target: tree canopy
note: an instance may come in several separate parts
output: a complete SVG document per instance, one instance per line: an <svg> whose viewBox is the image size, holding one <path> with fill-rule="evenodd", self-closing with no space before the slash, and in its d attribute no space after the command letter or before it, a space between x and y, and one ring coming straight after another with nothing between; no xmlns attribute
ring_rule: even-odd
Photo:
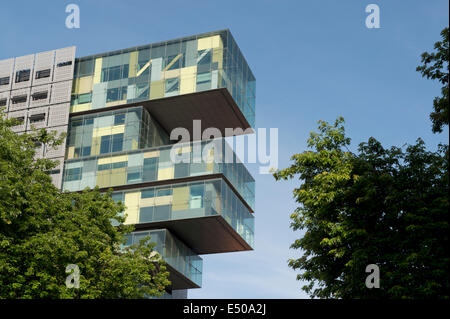
<svg viewBox="0 0 450 319"><path fill-rule="evenodd" d="M360 144L357 153L349 152L350 139L345 135L343 118L338 118L333 126L320 120L318 132L312 132L308 141L309 150L292 156L293 163L290 167L274 172L275 180L298 177L303 183L292 192L299 206L291 216L291 226L293 230L303 230L304 234L292 244L291 248L303 250L303 257L289 260L289 266L300 271L296 279L308 282L303 288L311 297L328 298L449 298L449 259L448 255L449 237L449 194L448 145L440 145L436 152L427 151L421 138L413 145L402 148L395 147L385 148L374 137ZM365 271L368 264L376 264L380 270L380 288L368 289L364 283L369 274Z"/></svg>
<svg viewBox="0 0 450 319"><path fill-rule="evenodd" d="M61 143L63 137L58 138L42 129L28 134L17 134L11 131L14 121L5 119L4 113L0 112L0 298L139 298L162 295L169 284L165 263L153 252L153 246L144 241L129 248L124 248L125 236L133 230L132 226L124 226L123 204L114 202L111 198L110 193L102 194L97 189L74 193L62 192L54 186L48 173L56 165L54 161L35 157L35 149L37 142L55 146ZM77 265L81 271L79 289L66 287L66 267L69 263ZM116 220L120 226L113 226L111 220Z"/></svg>
<svg viewBox="0 0 450 319"><path fill-rule="evenodd" d="M424 52L421 56L421 60L422 64L415 69L420 72L421 72L422 76L431 79L437 79L442 85L441 92L442 96L435 97L433 103L434 110L430 114L430 118L432 122L432 131L435 133L442 132L444 126L449 124L450 119L449 108L449 31L448 27L441 31L442 41L435 42L434 49L437 51L432 53Z"/></svg>

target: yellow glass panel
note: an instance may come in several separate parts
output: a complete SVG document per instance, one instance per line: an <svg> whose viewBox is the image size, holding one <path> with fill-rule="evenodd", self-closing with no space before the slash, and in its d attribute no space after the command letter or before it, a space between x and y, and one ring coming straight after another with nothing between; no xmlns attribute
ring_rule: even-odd
<svg viewBox="0 0 450 319"><path fill-rule="evenodd" d="M223 50L221 49L214 49L213 52L212 58L212 62L217 62L218 64L218 69L222 69L223 65L222 66L223 56Z"/></svg>
<svg viewBox="0 0 450 319"><path fill-rule="evenodd" d="M86 77L77 78L74 82L74 88L73 93L76 94L83 94L88 93L92 91L92 87L93 77L91 76L84 76Z"/></svg>
<svg viewBox="0 0 450 319"><path fill-rule="evenodd" d="M101 158L98 159L98 165L115 163L119 162L123 162L128 161L128 155L122 155L118 156Z"/></svg>
<svg viewBox="0 0 450 319"><path fill-rule="evenodd" d="M91 151L92 155L98 155L100 151L100 143L101 137L93 137L92 140L92 146Z"/></svg>
<svg viewBox="0 0 450 319"><path fill-rule="evenodd" d="M205 159L207 164L206 167L206 171L208 172L212 172L214 167L214 148L210 149L208 151Z"/></svg>
<svg viewBox="0 0 450 319"><path fill-rule="evenodd" d="M204 38L198 39L198 50L202 50L206 49L223 47L223 45L221 39L219 35L217 35L213 36Z"/></svg>
<svg viewBox="0 0 450 319"><path fill-rule="evenodd" d="M122 185L126 184L127 170L126 166L121 168L112 169L111 172L111 186L115 186Z"/></svg>
<svg viewBox="0 0 450 319"><path fill-rule="evenodd" d="M73 146L69 146L71 147L68 147L67 159L75 158L74 157L74 151L75 147Z"/></svg>
<svg viewBox="0 0 450 319"><path fill-rule="evenodd" d="M137 140L133 138L132 141L132 148L130 149L134 150L138 149L138 142Z"/></svg>
<svg viewBox="0 0 450 319"><path fill-rule="evenodd" d="M113 126L111 131L113 135L114 134L117 134L124 133L125 129L125 125L123 124L119 125L117 125Z"/></svg>
<svg viewBox="0 0 450 319"><path fill-rule="evenodd" d="M169 167L167 168L163 168L158 170L158 180L162 180L173 179L174 175L174 169L173 167Z"/></svg>
<svg viewBox="0 0 450 319"><path fill-rule="evenodd" d="M180 69L174 69L176 70L163 71L162 74L162 78L165 79L175 78L180 76Z"/></svg>
<svg viewBox="0 0 450 319"><path fill-rule="evenodd" d="M140 207L145 207L154 206L155 204L155 199L153 198L141 198L140 201Z"/></svg>
<svg viewBox="0 0 450 319"><path fill-rule="evenodd" d="M158 151L151 151L149 152L145 152L144 154L144 158L151 158L158 157L160 156L160 152Z"/></svg>
<svg viewBox="0 0 450 319"><path fill-rule="evenodd" d="M215 200L216 201L216 205L215 207L217 208L215 208L217 212L217 213L221 214L222 212L221 199L218 195Z"/></svg>
<svg viewBox="0 0 450 319"><path fill-rule="evenodd" d="M110 125L109 127L105 127L95 128L93 130L92 136L95 137L99 137L104 136L111 135L111 132L112 128Z"/></svg>
<svg viewBox="0 0 450 319"><path fill-rule="evenodd" d="M140 192L129 192L125 193L125 203L124 203L127 208L125 212L126 216L127 215L126 219L125 224L134 224L138 223L139 207L138 205L140 196Z"/></svg>
<svg viewBox="0 0 450 319"><path fill-rule="evenodd" d="M186 67L181 69L180 76L180 94L185 94L195 92L196 86L196 78L197 66L189 66L191 67Z"/></svg>
<svg viewBox="0 0 450 319"><path fill-rule="evenodd" d="M215 35L217 36L213 36L212 43L212 48L223 48L223 45L222 40L220 36L221 35Z"/></svg>
<svg viewBox="0 0 450 319"><path fill-rule="evenodd" d="M97 173L97 177L96 184L97 185L101 188L110 186L110 179L111 173L110 175L110 170L106 170L102 171L98 171Z"/></svg>
<svg viewBox="0 0 450 319"><path fill-rule="evenodd" d="M106 107L114 106L119 105L125 104L128 102L125 100L121 100L119 101L115 101L106 103Z"/></svg>
<svg viewBox="0 0 450 319"><path fill-rule="evenodd" d="M92 136L95 137L99 137L108 135L112 135L117 134L124 133L125 129L125 125L123 124L119 125L106 127L96 128L95 129L94 127Z"/></svg>
<svg viewBox="0 0 450 319"><path fill-rule="evenodd" d="M180 148L178 148L177 153L179 154L190 153L192 148L190 145L186 145L188 146L183 146Z"/></svg>
<svg viewBox="0 0 450 319"><path fill-rule="evenodd" d="M168 196L164 196L156 197L154 198L155 202L155 206L162 205L170 205L172 202L172 196L170 195L166 195Z"/></svg>
<svg viewBox="0 0 450 319"><path fill-rule="evenodd" d="M177 187L173 188L173 198L172 211L183 210L185 210L189 208L189 187L187 186L185 187Z"/></svg>
<svg viewBox="0 0 450 319"><path fill-rule="evenodd" d="M101 78L102 62L102 57L100 57L95 60L95 68L94 73L93 84L100 83Z"/></svg>
<svg viewBox="0 0 450 319"><path fill-rule="evenodd" d="M91 110L92 106L92 104L90 103L83 103L85 104L73 105L70 108L70 112L73 113L80 112L84 111Z"/></svg>
<svg viewBox="0 0 450 319"><path fill-rule="evenodd" d="M136 51L130 53L129 68L129 72L128 77L131 78L136 76L137 65L138 59L138 52Z"/></svg>
<svg viewBox="0 0 450 319"><path fill-rule="evenodd" d="M159 81L154 81L150 83L150 99L154 99L161 98L164 96L164 80L157 80Z"/></svg>

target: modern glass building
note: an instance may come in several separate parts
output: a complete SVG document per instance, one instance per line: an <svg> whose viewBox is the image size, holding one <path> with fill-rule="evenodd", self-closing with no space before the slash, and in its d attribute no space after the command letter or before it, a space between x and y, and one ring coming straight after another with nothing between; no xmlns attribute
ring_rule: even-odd
<svg viewBox="0 0 450 319"><path fill-rule="evenodd" d="M83 57L75 58L75 47L67 48L0 61L0 106L5 107L8 115L23 121L14 129L21 133L38 126L67 133L66 142L57 150L41 147L37 155L59 160L60 166L51 172L55 185L66 191L79 191L97 186L102 190L113 189L113 199L125 203L126 224L135 224L135 232L129 236L127 246L150 234L156 249L167 262L172 284L165 297L185 295L187 289L202 287L202 260L200 255L206 254L252 250L254 243L254 209L255 187L254 179L224 140L198 134L194 121L201 123L201 129L214 128L223 136L251 133L255 122L255 78L229 30L223 30L168 41ZM171 132L180 127L189 134L189 140L182 143L171 138ZM182 157L182 161L174 160L174 155Z"/></svg>

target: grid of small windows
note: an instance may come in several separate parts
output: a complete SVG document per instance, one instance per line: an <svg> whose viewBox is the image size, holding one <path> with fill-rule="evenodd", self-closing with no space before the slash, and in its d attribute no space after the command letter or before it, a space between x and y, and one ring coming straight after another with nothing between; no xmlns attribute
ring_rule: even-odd
<svg viewBox="0 0 450 319"><path fill-rule="evenodd" d="M36 128L43 128L58 132L59 134L67 131L68 114L69 108L68 104L70 100L69 95L73 82L73 69L75 50L74 46L61 49L36 53L1 61L2 67L0 78L0 108L7 106L7 118L16 118L13 129L16 133L29 132ZM35 144L38 148L36 157L58 159L62 166L65 147L64 143L54 148L47 146ZM57 171L49 172L55 185L60 189L62 180L62 167ZM67 61L67 67L56 70L56 62ZM58 71L54 75L52 74L54 70Z"/></svg>

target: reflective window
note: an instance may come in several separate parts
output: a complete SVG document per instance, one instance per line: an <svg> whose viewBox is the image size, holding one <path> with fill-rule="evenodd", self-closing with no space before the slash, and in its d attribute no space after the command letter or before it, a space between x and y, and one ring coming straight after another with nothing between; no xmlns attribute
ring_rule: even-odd
<svg viewBox="0 0 450 319"><path fill-rule="evenodd" d="M30 80L30 74L31 70L29 69L25 70L21 70L16 72L16 77L15 81L16 83L23 82Z"/></svg>
<svg viewBox="0 0 450 319"><path fill-rule="evenodd" d="M78 168L72 168L67 170L66 172L67 176L66 180L69 181L71 181L80 180L82 176L82 168L80 167L76 167Z"/></svg>
<svg viewBox="0 0 450 319"><path fill-rule="evenodd" d="M177 78L171 78L173 79L168 79L166 80L165 91L166 93L170 93L177 92L179 89L179 79Z"/></svg>
<svg viewBox="0 0 450 319"><path fill-rule="evenodd" d="M101 154L103 154L111 152L110 145L111 147L111 136L109 135L107 136L101 136L100 153Z"/></svg>
<svg viewBox="0 0 450 319"><path fill-rule="evenodd" d="M121 113L123 114L118 114L114 116L114 125L118 125L126 123L125 122L125 113Z"/></svg>

